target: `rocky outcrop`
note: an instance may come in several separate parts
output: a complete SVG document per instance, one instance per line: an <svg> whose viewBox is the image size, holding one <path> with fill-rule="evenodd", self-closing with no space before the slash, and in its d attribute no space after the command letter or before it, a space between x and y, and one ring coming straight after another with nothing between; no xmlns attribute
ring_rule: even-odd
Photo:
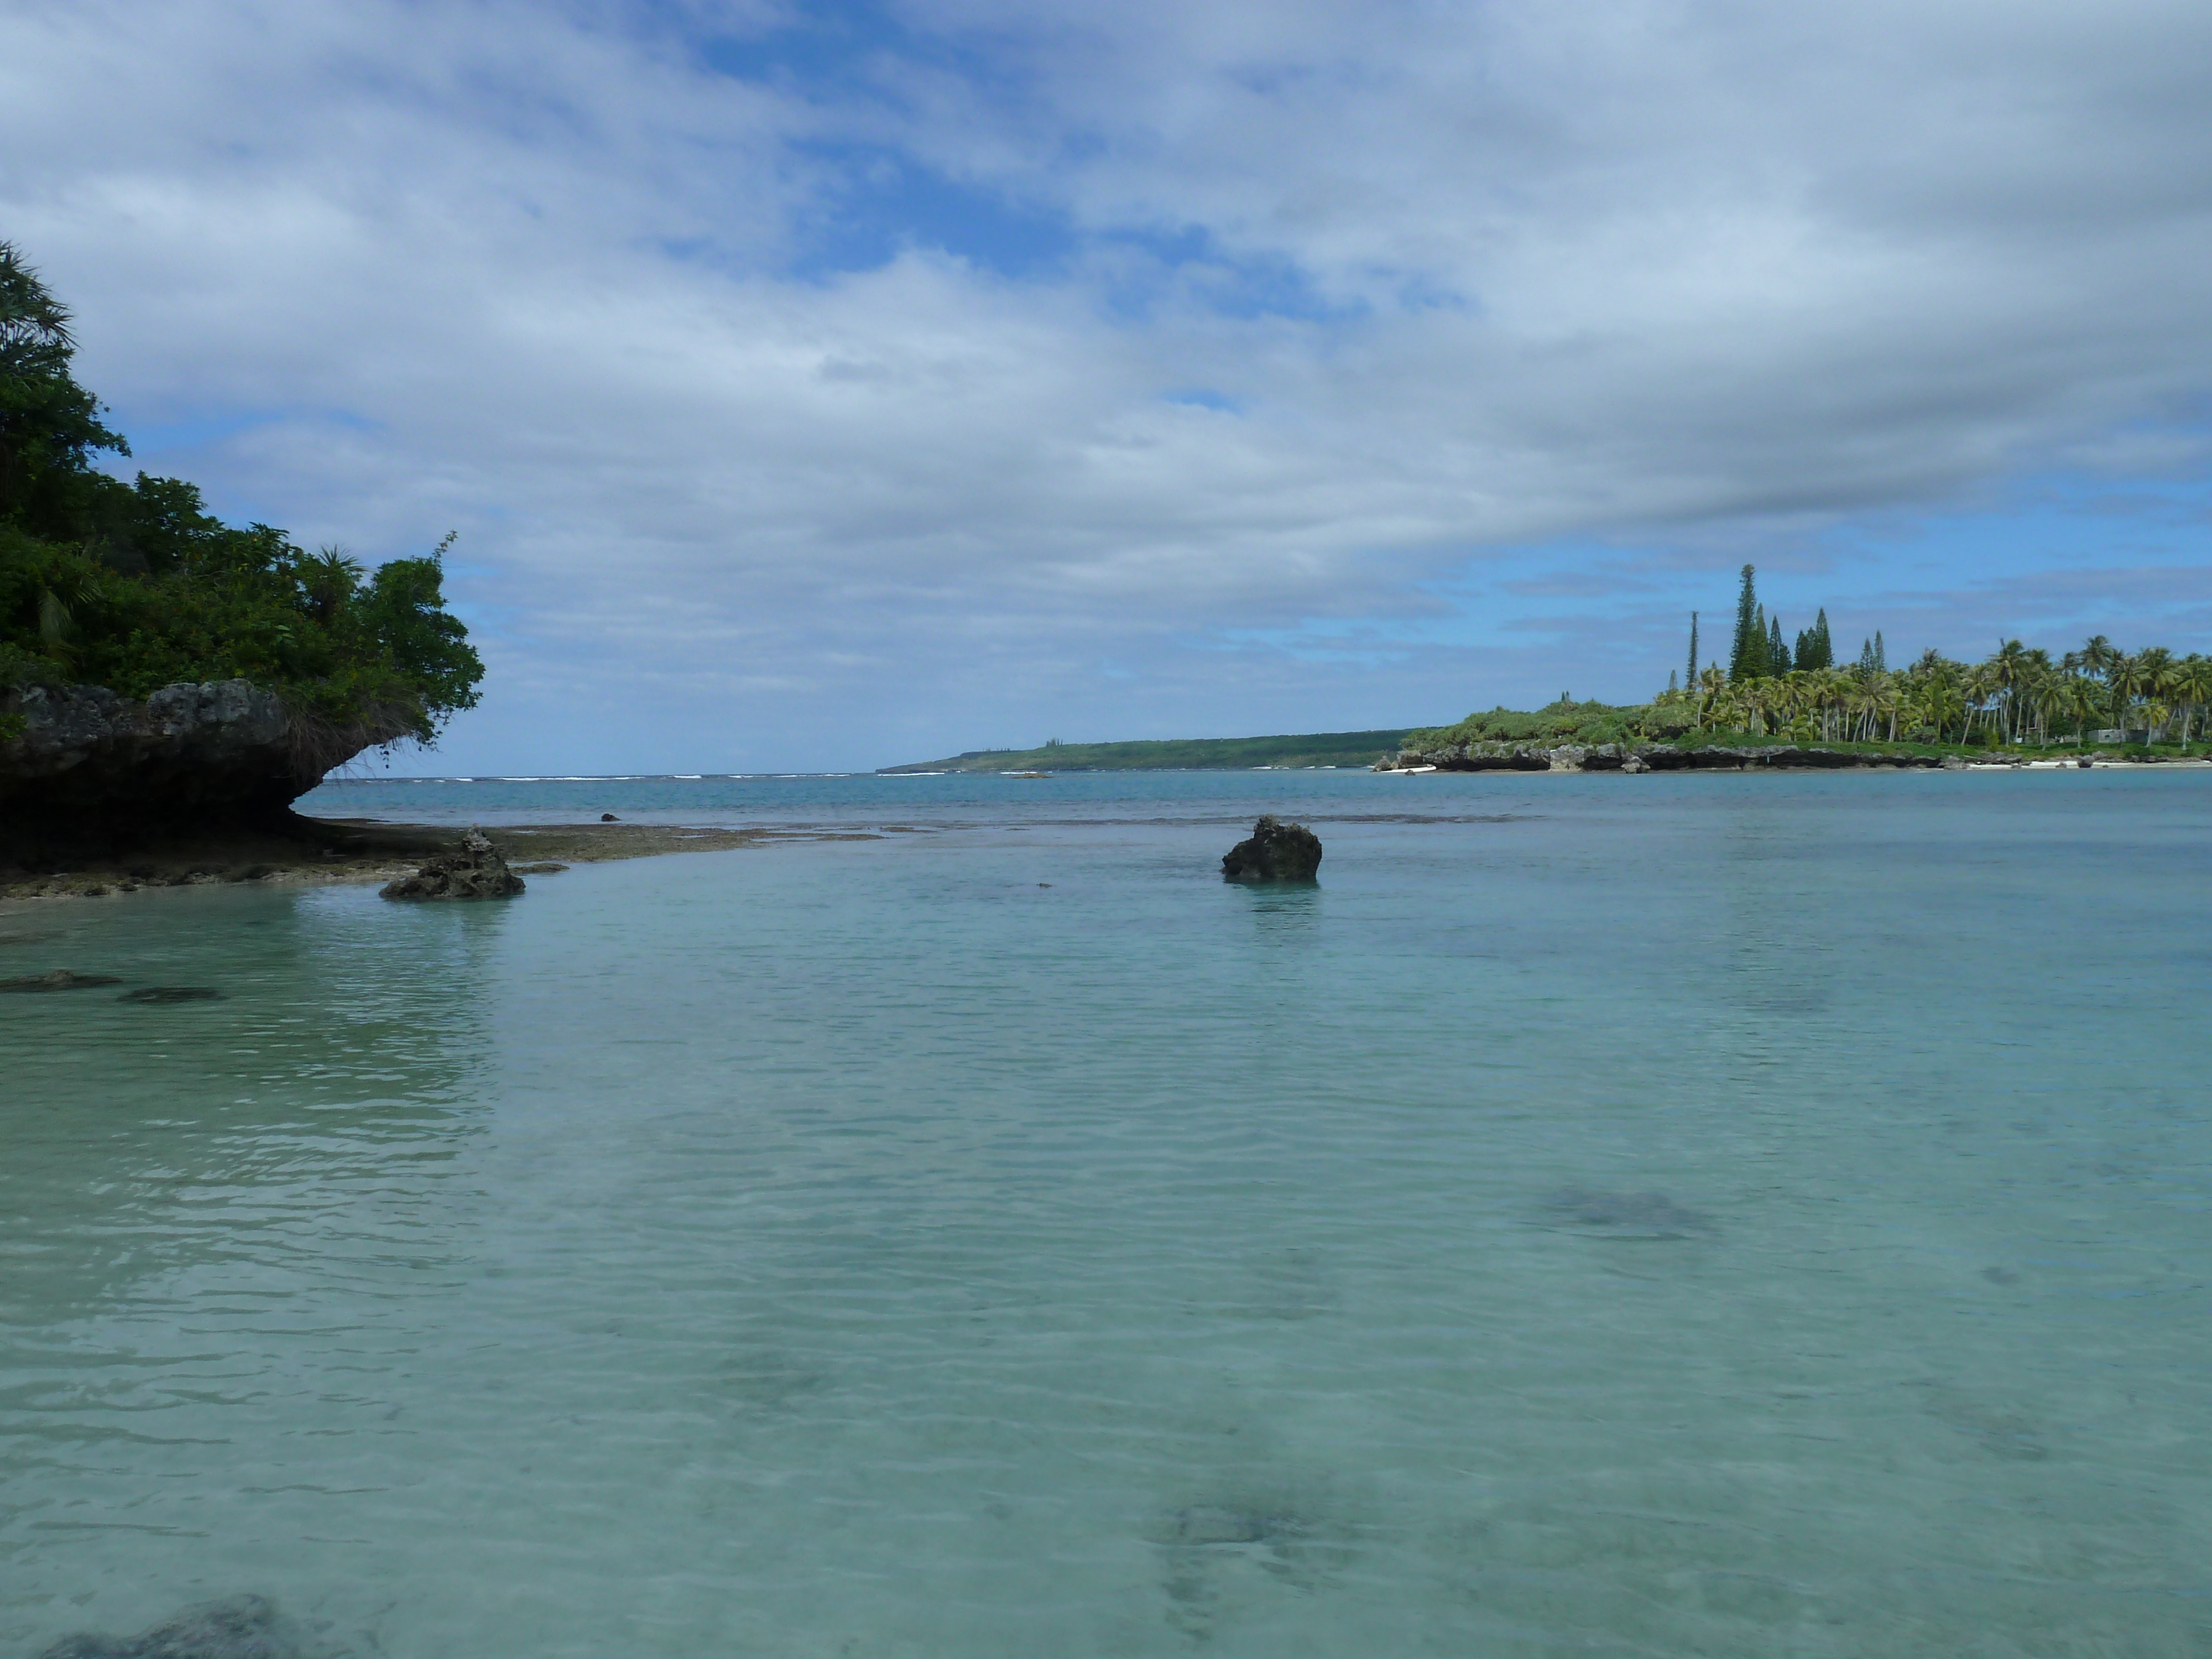
<svg viewBox="0 0 2212 1659"><path fill-rule="evenodd" d="M274 823L331 767L403 732L366 727L347 735L317 731L312 743L279 696L243 680L164 686L140 702L100 686L37 687L0 693L0 852L56 851L74 854L228 826Z"/></svg>
<svg viewBox="0 0 2212 1659"><path fill-rule="evenodd" d="M514 873L494 844L474 827L466 833L457 853L428 860L416 873L392 882L381 890L383 898L408 900L468 900L507 897L524 892L526 883Z"/></svg>
<svg viewBox="0 0 2212 1659"><path fill-rule="evenodd" d="M1223 875L1227 879L1239 881L1273 881L1310 880L1316 878L1323 851L1319 837L1304 824L1281 823L1271 814L1258 818L1252 836L1235 846L1223 859Z"/></svg>
<svg viewBox="0 0 2212 1659"><path fill-rule="evenodd" d="M1376 769L1428 768L1443 771L1507 770L1560 772L1865 769L1936 769L1943 763L1939 758L1902 751L1863 752L1784 744L1767 745L1705 744L1687 748L1662 744L1541 744L1537 743L1474 742L1431 750L1405 750Z"/></svg>

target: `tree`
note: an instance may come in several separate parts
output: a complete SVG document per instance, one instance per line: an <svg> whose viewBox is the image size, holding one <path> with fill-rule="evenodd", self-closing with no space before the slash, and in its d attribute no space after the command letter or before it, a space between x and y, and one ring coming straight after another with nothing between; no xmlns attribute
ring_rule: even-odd
<svg viewBox="0 0 2212 1659"><path fill-rule="evenodd" d="M1766 671L1771 676L1786 675L1791 672L1792 663L1790 653L1784 639L1778 616L1770 619Z"/></svg>
<svg viewBox="0 0 2212 1659"><path fill-rule="evenodd" d="M2191 714L2201 716L2208 704L2212 704L2212 659L2192 653L2174 665L2172 681L2172 692L2179 703L2183 726L2180 740L2185 746L2189 743Z"/></svg>
<svg viewBox="0 0 2212 1659"><path fill-rule="evenodd" d="M101 424L97 399L74 381L70 368L76 348L68 313L11 243L0 241L0 523L41 538L81 539L94 521L101 486L115 483L91 465L97 452L130 453L125 440Z"/></svg>
<svg viewBox="0 0 2212 1659"><path fill-rule="evenodd" d="M1698 674L1698 613L1693 610L1690 633L1687 666L1684 684L1687 686L1694 686Z"/></svg>
<svg viewBox="0 0 2212 1659"><path fill-rule="evenodd" d="M129 453L124 440L100 423L99 404L70 374L75 346L66 312L11 245L0 242L0 690L41 684L93 684L134 698L174 682L243 678L280 696L291 716L295 750L304 761L412 737L430 742L453 712L474 706L483 669L461 623L444 608L442 556L452 537L426 557L394 559L373 572L336 546L310 556L270 526L230 526L206 512L198 489L185 482L140 476L129 484L93 465L100 451Z"/></svg>
<svg viewBox="0 0 2212 1659"><path fill-rule="evenodd" d="M1757 659L1765 654L1765 635L1756 593L1754 566L1747 562L1741 567L1740 592L1729 674L1731 683L1758 677L1763 666Z"/></svg>

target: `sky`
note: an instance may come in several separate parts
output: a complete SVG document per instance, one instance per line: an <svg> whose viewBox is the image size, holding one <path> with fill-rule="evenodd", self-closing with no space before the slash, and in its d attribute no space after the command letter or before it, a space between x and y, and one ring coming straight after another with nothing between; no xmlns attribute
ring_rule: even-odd
<svg viewBox="0 0 2212 1659"><path fill-rule="evenodd" d="M1721 650L1744 562L1790 633L1825 606L1839 647L1983 656L2002 638L2212 650L2211 6L2128 1L1620 2L886 0L410 3L406 0L0 0L0 226L76 314L79 378L106 400L140 470L198 481L215 511L380 562L456 532L447 591L488 663L483 703L398 772L848 770L1037 742L1387 728L1571 696L1640 702L1686 660L1691 611Z"/></svg>

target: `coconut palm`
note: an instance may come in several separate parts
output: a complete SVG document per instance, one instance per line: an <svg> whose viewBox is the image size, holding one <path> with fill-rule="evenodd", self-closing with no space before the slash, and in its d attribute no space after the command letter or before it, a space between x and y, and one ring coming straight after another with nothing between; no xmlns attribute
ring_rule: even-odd
<svg viewBox="0 0 2212 1659"><path fill-rule="evenodd" d="M2140 695L2148 700L2163 705L2170 702L2172 673L2176 660L2172 652L2165 647L2153 647L2136 653L2135 660L2141 687ZM2160 735L2168 715L2162 714L2158 719L2148 722L2147 728L2154 740Z"/></svg>
<svg viewBox="0 0 2212 1659"><path fill-rule="evenodd" d="M2116 726L2124 736L2130 728L2128 720L2129 712L2138 700L2148 695L2149 688L2141 654L2117 654L2107 666L2106 679Z"/></svg>
<svg viewBox="0 0 2212 1659"><path fill-rule="evenodd" d="M2199 715L2212 701L2212 659L2192 653L2172 665L2170 684L2171 693L2179 700L2182 719L2181 743L2185 746L2189 741L2191 715Z"/></svg>

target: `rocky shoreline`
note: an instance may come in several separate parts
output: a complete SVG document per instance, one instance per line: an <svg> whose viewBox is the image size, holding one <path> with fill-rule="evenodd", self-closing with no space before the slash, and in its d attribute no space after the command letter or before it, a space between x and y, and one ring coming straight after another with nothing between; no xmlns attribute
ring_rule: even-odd
<svg viewBox="0 0 2212 1659"><path fill-rule="evenodd" d="M282 833L257 830L210 833L118 854L65 858L27 867L0 862L0 900L112 896L158 888L252 883L272 886L385 884L412 875L428 860L454 852L465 833L465 828L292 817ZM736 829L619 823L501 825L490 831L516 871L524 875L553 874L570 866L680 853L726 850L787 841L877 840L873 833L840 830Z"/></svg>
<svg viewBox="0 0 2212 1659"><path fill-rule="evenodd" d="M1376 764L1376 771L1469 772L1495 770L1563 773L1616 771L1632 774L1688 770L1931 769L2010 769L2034 765L2050 768L2152 764L2191 765L2201 763L2164 759L2145 762L2094 751L2063 759L1972 761L1956 754L1929 755L1906 750L1850 750L1796 744L1677 745L1668 744L1547 744L1530 742L1470 742L1432 750L1406 750Z"/></svg>

